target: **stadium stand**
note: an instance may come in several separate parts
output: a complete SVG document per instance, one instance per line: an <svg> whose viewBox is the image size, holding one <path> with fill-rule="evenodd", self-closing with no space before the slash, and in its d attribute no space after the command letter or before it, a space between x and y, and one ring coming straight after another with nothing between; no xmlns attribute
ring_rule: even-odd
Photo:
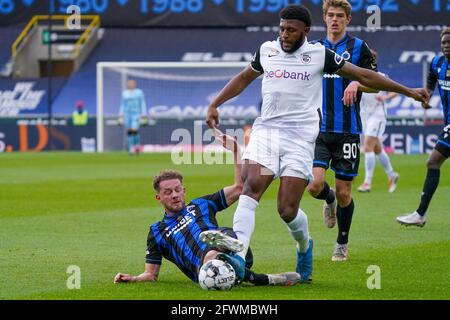
<svg viewBox="0 0 450 320"><path fill-rule="evenodd" d="M232 56L242 61L249 60L261 42L275 38L277 33L271 31L250 31L246 29L123 29L111 28L106 30L102 40L79 71L73 74L55 101L55 112L63 114L71 112L72 102L78 99L84 100L90 113L96 113L95 107L96 63L102 61L217 61L223 61L224 53L230 52L239 53ZM439 30L434 31L382 31L374 33L362 32L351 32L356 36L364 38L375 49L380 53L379 64L380 69L394 79L410 86L422 86L422 62L440 50L436 39L439 34ZM316 39L323 36L323 32L311 32L309 39ZM212 53L210 54L185 55L190 52L203 53ZM416 48L427 48L429 55ZM179 45L181 34L183 45Z"/></svg>
<svg viewBox="0 0 450 320"><path fill-rule="evenodd" d="M226 9L230 16L223 15L225 11L208 5L203 8L207 14L198 19L198 15L190 13L169 16L145 13L151 8L140 7L133 2L118 4L112 1L107 11L93 5L83 8L83 14L98 15L103 19L98 35L100 40L80 66L70 75L53 79L52 98L52 116L66 118L71 116L75 101L82 100L91 117L95 117L97 110L97 63L102 62L147 62L178 61L201 62L224 61L249 61L260 43L277 38L277 20L275 10L268 19L267 12L252 16L247 13L239 14L232 7ZM445 10L433 11L424 3L415 5L404 4L397 10L383 6L383 28L377 31L369 30L364 25L367 18L361 7L355 6L355 14L349 30L352 35L365 39L379 54L379 69L394 79L412 87L423 86L427 65L440 49L438 39L442 25L429 25L444 23ZM11 58L11 47L27 23L35 14L49 11L38 3L14 1L20 4L0 22L0 67L3 77L0 83L0 93L7 97L12 92L16 92L14 99L3 99L0 104L0 117L33 116L44 118L48 116L48 107L46 93L48 80L44 79L12 79L10 68L3 68ZM425 113L419 104L400 96L389 101L387 108L389 119L399 119L402 125L409 118L416 126L413 134L418 135ZM192 89L184 104L175 105L183 111L192 105L205 106L210 97L221 87L211 83L203 83L201 88ZM320 20L321 10L317 0L308 5L313 10L314 26L308 38L312 40L324 37L326 29ZM439 97L436 92L431 101L433 108L426 112L426 118L441 119L442 111ZM155 107L154 103L160 103L153 92L148 92L147 96L150 119L164 118ZM108 91L110 102L110 116L119 110L120 86L115 85L117 89ZM163 130L157 126L149 126L144 129L150 133L146 136L157 137L151 143L165 143ZM259 94L252 92L253 97L249 97L242 105L258 106ZM398 125L395 130L400 130L404 136L413 129ZM59 4L54 13L61 15L65 13L65 6ZM187 122L197 119L203 120L198 111L196 115L185 118ZM412 17L409 13L427 10L428 14ZM112 140L120 138L121 132L118 128L116 133L111 135ZM16 128L5 131L10 138ZM175 104L168 94L166 104ZM273 22L273 26L263 26L266 21ZM400 25L412 19L411 25ZM174 121L181 121L180 117L174 116ZM167 129L172 128L172 124L165 124ZM92 131L95 127L86 126ZM19 96L20 92L28 92Z"/></svg>
<svg viewBox="0 0 450 320"><path fill-rule="evenodd" d="M9 26L11 27L5 26L7 27L1 27L0 30L2 36L0 38L0 77L6 77L10 76L11 70L6 70L8 69L7 65L11 60L11 47L13 43L21 32L23 28L19 26Z"/></svg>

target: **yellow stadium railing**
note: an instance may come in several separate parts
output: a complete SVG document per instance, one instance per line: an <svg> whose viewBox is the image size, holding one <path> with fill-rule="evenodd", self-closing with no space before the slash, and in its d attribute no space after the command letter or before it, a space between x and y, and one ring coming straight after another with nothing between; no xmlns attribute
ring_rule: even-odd
<svg viewBox="0 0 450 320"><path fill-rule="evenodd" d="M88 27L85 30L75 45L76 49L75 50L75 57L78 57L80 53L81 47L88 39L90 34L95 27L99 27L100 25L100 18L99 16L86 16L86 18L90 17L92 20Z"/></svg>
<svg viewBox="0 0 450 320"><path fill-rule="evenodd" d="M48 15L35 15L29 22L15 41L12 46L11 50L13 59L16 57L20 46L25 44L28 40L27 36L33 28L41 22L46 22L50 19ZM94 28L100 26L100 17L97 15L81 15L80 18L82 20L91 20L91 21L78 40L75 45L75 58L79 57L81 47L88 39L90 34ZM71 16L67 15L55 15L51 17L52 21L63 21L65 26L68 20Z"/></svg>

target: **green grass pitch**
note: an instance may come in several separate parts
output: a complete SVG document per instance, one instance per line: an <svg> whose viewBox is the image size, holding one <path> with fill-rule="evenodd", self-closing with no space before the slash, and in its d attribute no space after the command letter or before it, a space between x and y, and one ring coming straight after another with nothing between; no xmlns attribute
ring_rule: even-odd
<svg viewBox="0 0 450 320"><path fill-rule="evenodd" d="M150 224L161 218L162 211L155 199L151 181L152 176L163 168L176 168L184 173L188 199L213 192L233 181L232 165L193 165L173 166L168 154L131 157L124 153L94 154L64 153L15 154L0 154L0 299L243 299L450 299L450 210L448 205L450 192L450 167L445 163L442 169L440 185L430 206L428 223L423 229L401 227L395 220L396 216L416 209L426 170L425 166L427 155L402 155L392 156L393 165L401 175L398 190L393 194L387 193L387 179L381 167L377 165L372 193L366 194L353 193L356 206L350 238L349 261L342 263L333 263L330 259L336 236L336 229L328 229L323 225L321 213L322 203L305 194L301 205L309 217L311 234L315 240L313 284L290 287L258 287L244 285L227 292L209 292L201 290L168 261L163 262L159 279L157 283L113 284L113 277L118 272L137 274L143 272L147 230ZM256 215L256 226L251 245L255 256L254 270L258 272L275 273L295 270L295 253L294 244L276 210L277 180L263 197ZM66 284L70 274L65 273L70 265L80 266L81 274L81 289L69 290ZM381 289L369 290L367 268L372 265L379 266L381 273ZM221 226L231 226L235 205L218 215ZM360 175L355 182L354 190L361 182L364 168L361 164Z"/></svg>

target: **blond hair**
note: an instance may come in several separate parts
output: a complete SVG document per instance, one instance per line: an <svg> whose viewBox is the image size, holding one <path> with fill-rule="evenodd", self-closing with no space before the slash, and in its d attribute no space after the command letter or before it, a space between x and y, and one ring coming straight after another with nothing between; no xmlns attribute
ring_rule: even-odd
<svg viewBox="0 0 450 320"><path fill-rule="evenodd" d="M177 171L169 170L163 170L157 175L153 178L153 187L156 192L160 192L160 183L167 180L178 179L181 183L183 182L183 178L182 174Z"/></svg>
<svg viewBox="0 0 450 320"><path fill-rule="evenodd" d="M351 16L352 11L352 7L348 0L324 0L323 2L323 6L322 6L324 15L325 13L326 15L330 7L335 7L342 8L345 12L347 16Z"/></svg>

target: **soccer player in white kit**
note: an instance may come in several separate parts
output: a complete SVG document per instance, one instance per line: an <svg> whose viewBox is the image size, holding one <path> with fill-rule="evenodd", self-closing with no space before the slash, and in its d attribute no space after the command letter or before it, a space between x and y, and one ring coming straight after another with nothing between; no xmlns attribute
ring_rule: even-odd
<svg viewBox="0 0 450 320"><path fill-rule="evenodd" d="M393 170L389 157L385 151L382 142L383 135L385 131L387 119L387 113L384 102L398 95L395 91L386 94L368 93L363 93L360 104L361 111L360 112L362 122L364 138L365 168L365 179L362 185L357 188L358 192L370 192L375 167L376 157L378 158L388 177L389 183L388 191L391 193L396 191L399 174ZM374 50L371 51L376 63L378 55ZM386 76L384 73L379 72L381 75Z"/></svg>
<svg viewBox="0 0 450 320"><path fill-rule="evenodd" d="M220 92L209 106L206 119L208 125L212 130L219 125L219 114L217 108L226 101L238 95L253 81L263 74L262 95L263 99L261 116L255 120L249 143L243 155L244 161L242 171L244 185L234 217L233 228L239 240L243 242L245 249L234 255L221 255L235 269L237 277L242 279L244 274L245 257L255 225L255 212L262 196L275 177L281 177L277 204L278 212L297 244L297 261L296 272L301 275L301 282L309 281L312 271L312 241L309 237L307 215L299 208L301 199L307 184L311 181L315 142L319 132L322 101L322 81L324 73L335 74L357 81L363 85L375 89L399 92L420 101L428 100L428 92L423 89L410 89L379 75L375 72L361 68L347 62L340 56L318 43L314 44L308 43L306 37L311 27L311 15L308 9L301 5L289 5L280 11L279 38L262 44L255 54L252 63L235 76ZM218 231L217 240L221 237Z"/></svg>

